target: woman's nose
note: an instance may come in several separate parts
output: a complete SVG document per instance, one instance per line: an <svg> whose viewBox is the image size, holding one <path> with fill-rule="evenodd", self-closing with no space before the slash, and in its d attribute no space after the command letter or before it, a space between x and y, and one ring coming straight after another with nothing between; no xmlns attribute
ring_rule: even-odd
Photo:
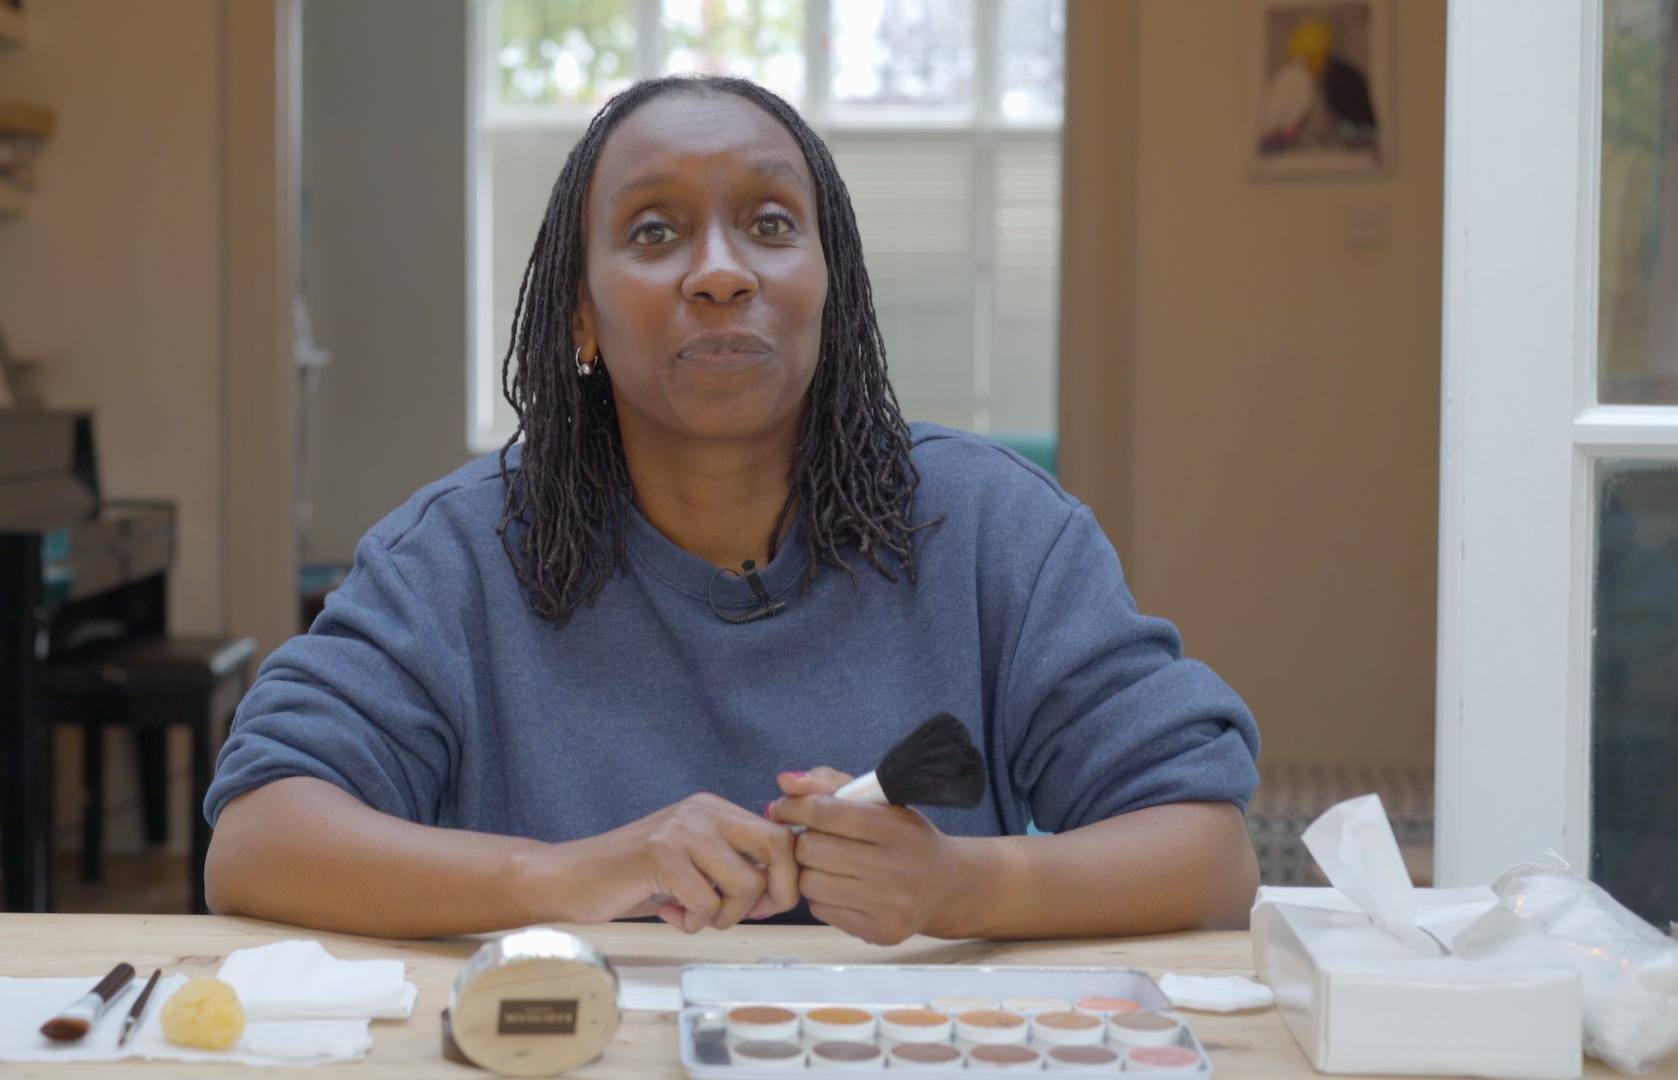
<svg viewBox="0 0 1678 1080"><path fill-rule="evenodd" d="M694 246L694 263L683 282L683 293L689 299L702 299L720 303L736 302L754 295L758 286L756 275L744 260L737 238L726 224L717 224L706 229L700 242Z"/></svg>

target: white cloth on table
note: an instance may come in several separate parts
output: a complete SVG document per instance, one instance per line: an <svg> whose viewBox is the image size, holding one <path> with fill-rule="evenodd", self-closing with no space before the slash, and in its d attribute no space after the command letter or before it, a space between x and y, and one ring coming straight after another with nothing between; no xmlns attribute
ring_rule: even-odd
<svg viewBox="0 0 1678 1080"><path fill-rule="evenodd" d="M56 1043L39 1033L43 1023L94 986L100 975L64 978L0 978L0 1062L97 1062L136 1059L274 1065L314 1065L363 1057L371 1050L370 1018L407 1018L411 1013L418 989L405 978L405 965L394 960L348 962L334 959L315 941L290 941L229 954L219 976L236 988L248 1020L239 1044L227 1051L210 1051L177 1046L165 1040L160 1019L164 1002L189 979L184 973L161 977L139 1025L124 1048L116 1045L123 1021L144 983L145 974L136 978L82 1040ZM318 1004L310 1005L310 995L318 995Z"/></svg>

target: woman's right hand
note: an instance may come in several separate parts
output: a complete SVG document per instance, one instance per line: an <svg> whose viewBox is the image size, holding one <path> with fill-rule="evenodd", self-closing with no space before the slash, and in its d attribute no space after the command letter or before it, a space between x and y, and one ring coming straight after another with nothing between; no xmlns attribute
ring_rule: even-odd
<svg viewBox="0 0 1678 1080"><path fill-rule="evenodd" d="M583 843L595 849L601 859L597 903L588 904L579 921L590 922L652 914L690 934L708 926L724 930L748 918L762 918L791 909L798 903L798 867L794 855L795 838L790 829L749 812L716 795L700 793Z"/></svg>

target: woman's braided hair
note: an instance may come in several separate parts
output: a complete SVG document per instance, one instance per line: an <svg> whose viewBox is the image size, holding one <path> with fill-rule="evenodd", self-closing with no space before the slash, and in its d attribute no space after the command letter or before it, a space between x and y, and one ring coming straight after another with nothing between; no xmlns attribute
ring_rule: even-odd
<svg viewBox="0 0 1678 1080"><path fill-rule="evenodd" d="M636 83L607 101L569 155L554 186L521 283L502 377L503 393L518 417L518 427L499 453L505 503L497 532L536 615L563 625L579 605L591 604L613 573L627 565L621 519L634 495L622 449L610 379L602 371L584 380L574 369L571 326L584 275L584 209L587 190L601 147L615 126L638 107L665 93L734 94L760 107L782 124L799 144L813 179L828 279L819 352L791 468L789 496L769 537L771 558L796 509L809 556L803 583L807 590L822 563L857 577L840 552L848 545L889 581L900 571L913 583L912 537L911 504L920 478L910 459L910 433L887 378L884 342L878 326L858 231L847 190L824 143L784 100L750 81L718 76L671 76ZM509 471L507 454L522 436L525 445L517 468Z"/></svg>

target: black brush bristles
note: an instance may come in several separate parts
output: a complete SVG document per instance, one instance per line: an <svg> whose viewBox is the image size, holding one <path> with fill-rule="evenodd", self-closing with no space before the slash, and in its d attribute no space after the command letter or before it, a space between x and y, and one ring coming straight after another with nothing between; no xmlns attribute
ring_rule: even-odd
<svg viewBox="0 0 1678 1080"><path fill-rule="evenodd" d="M881 790L890 804L969 808L977 806L985 795L986 781L983 759L961 722L948 713L940 713L922 723L888 752L876 770L876 776Z"/></svg>

